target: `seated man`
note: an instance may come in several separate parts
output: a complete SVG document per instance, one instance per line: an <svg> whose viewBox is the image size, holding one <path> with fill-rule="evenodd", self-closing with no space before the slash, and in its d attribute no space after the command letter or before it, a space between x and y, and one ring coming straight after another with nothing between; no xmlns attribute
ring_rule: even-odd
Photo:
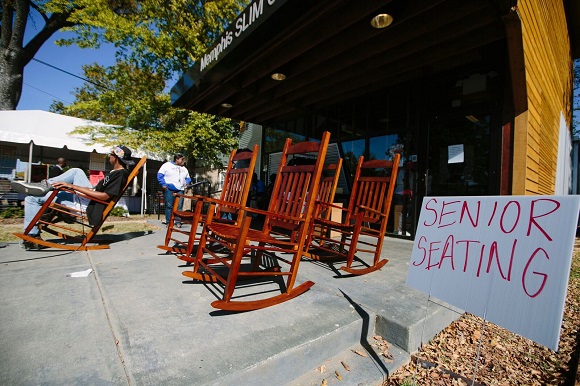
<svg viewBox="0 0 580 386"><path fill-rule="evenodd" d="M93 188L84 171L78 168L73 168L56 177L37 183L27 183L23 181L12 181L11 186L17 192L30 194L25 198L25 213L23 230L25 230L48 198L52 188L67 188L84 194L92 198L107 201L117 197L121 192L127 181L129 174L127 167L135 164L131 157L131 150L124 146L117 146L108 154L109 162L113 167L109 174ZM75 203L73 195L68 191L59 192L55 201L60 204L74 208L83 210L86 206L86 213L90 225L98 224L101 220L105 205L95 201ZM35 225L28 234L36 238L40 238L40 230ZM26 249L37 248L37 245L24 241L22 246Z"/></svg>

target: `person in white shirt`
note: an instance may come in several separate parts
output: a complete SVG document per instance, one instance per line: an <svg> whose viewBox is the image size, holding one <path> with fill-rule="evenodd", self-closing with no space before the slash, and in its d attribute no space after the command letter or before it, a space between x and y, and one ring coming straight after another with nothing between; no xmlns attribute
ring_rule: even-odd
<svg viewBox="0 0 580 386"><path fill-rule="evenodd" d="M176 153L172 162L168 161L162 165L157 174L158 181L164 191L165 213L165 224L169 223L174 202L175 197L172 195L175 193L183 194L185 187L191 183L191 179L188 170L184 165L185 159L184 154ZM178 210L182 210L183 206L183 199L181 198L178 205ZM175 220L178 226L180 222L177 217Z"/></svg>

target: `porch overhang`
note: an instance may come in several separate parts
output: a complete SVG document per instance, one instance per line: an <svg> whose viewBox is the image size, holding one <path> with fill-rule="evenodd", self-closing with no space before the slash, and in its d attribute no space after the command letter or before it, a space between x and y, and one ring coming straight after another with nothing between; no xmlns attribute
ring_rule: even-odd
<svg viewBox="0 0 580 386"><path fill-rule="evenodd" d="M222 43L222 48L214 48L182 77L171 90L173 106L266 125L274 120L297 116L356 97L482 60L487 53L486 47L505 38L505 27L501 18L510 12L512 1L496 0L451 1L447 0L419 0L411 2L404 0L379 1L373 0L321 0L314 2L287 0L258 0L251 4L216 44ZM384 29L373 28L370 22L373 17L383 13L391 15L395 21ZM273 73L285 74L285 80L273 80ZM228 44L227 35L232 37ZM240 26L247 28L241 32Z"/></svg>

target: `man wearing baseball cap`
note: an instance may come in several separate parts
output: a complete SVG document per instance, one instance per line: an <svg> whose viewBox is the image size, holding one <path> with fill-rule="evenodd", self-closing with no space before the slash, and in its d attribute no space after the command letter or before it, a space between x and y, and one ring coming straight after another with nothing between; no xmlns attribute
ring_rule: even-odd
<svg viewBox="0 0 580 386"><path fill-rule="evenodd" d="M91 198L107 201L117 197L121 192L127 181L129 174L127 167L135 164L131 157L131 150L124 146L115 146L108 154L109 162L113 168L94 188L81 168L71 168L64 173L56 177L36 183L27 183L23 181L12 181L11 186L15 191L28 194L25 200L25 213L23 230L25 230L48 198L50 190L54 188L66 188L75 192L82 193ZM94 225L100 222L105 205L92 200L88 201L69 192L63 191L58 193L55 202L67 206L86 211L89 220L89 224ZM24 240L23 245L24 249L38 249L38 245ZM40 238L40 230L35 226L28 234L33 237Z"/></svg>

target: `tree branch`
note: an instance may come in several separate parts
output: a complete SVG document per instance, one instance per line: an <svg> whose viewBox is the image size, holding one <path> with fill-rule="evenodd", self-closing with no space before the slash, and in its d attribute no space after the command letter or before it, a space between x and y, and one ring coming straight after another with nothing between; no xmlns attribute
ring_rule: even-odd
<svg viewBox="0 0 580 386"><path fill-rule="evenodd" d="M24 59L26 65L33 58L41 47L54 33L62 28L76 25L66 19L72 14L73 10L72 10L61 13L55 13L51 15L42 30L29 41L24 48Z"/></svg>
<svg viewBox="0 0 580 386"><path fill-rule="evenodd" d="M35 3L33 1L29 1L30 6L38 12L44 20L45 24L48 23L48 17L44 11Z"/></svg>

